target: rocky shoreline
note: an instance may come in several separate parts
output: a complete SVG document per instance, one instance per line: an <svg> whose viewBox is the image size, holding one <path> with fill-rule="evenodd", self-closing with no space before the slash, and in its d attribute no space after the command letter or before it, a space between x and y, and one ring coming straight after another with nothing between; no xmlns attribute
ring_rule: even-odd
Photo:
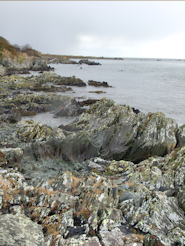
<svg viewBox="0 0 185 246"><path fill-rule="evenodd" d="M179 128L175 120L167 118L161 112L144 114L137 112L129 106L123 106L105 98L94 103L85 112L75 99L47 91L55 85L61 86L81 86L82 81L73 78L73 85L70 79L65 79L53 74L44 73L38 76L25 78L15 75L1 77L0 83L1 87L0 104L1 115L0 122L1 129L0 158L0 220L3 225L0 229L0 240L2 245L107 245L185 245L185 207L184 203L185 189L184 183L185 177L185 124ZM21 121L21 115L36 114L47 110L54 111L58 116L67 115L79 115L73 122L66 126L55 128L31 120L27 121ZM41 95L34 92L42 90Z"/></svg>
<svg viewBox="0 0 185 246"><path fill-rule="evenodd" d="M57 93L73 90L74 86L87 86L83 81L75 77L61 77L54 73L43 73L37 76L21 77L16 74L0 77L0 224L0 245L65 246L69 245L100 246L119 246L123 245L132 246L151 246L163 245L168 246L185 245L185 125L179 127L174 119L166 118L164 114L160 112L145 114L127 105L120 105L111 100L105 98L80 102L73 98ZM58 127L53 127L32 120L22 121L22 116L32 116L42 112L52 112L56 117L69 116L76 116L75 120L69 124ZM93 81L94 86L110 86L104 83Z"/></svg>

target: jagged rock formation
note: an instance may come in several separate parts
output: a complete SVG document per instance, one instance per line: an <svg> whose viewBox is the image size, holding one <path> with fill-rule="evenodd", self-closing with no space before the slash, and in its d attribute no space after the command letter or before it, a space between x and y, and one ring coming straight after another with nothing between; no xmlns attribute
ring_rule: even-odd
<svg viewBox="0 0 185 246"><path fill-rule="evenodd" d="M165 118L164 114L158 112L153 114L150 113L146 115L142 113L135 114L130 106L122 106L117 104L111 100L103 99L94 104L77 119L72 123L65 127L63 129L73 133L65 140L63 147L69 150L66 153L66 158L70 160L76 159L81 161L96 156L100 156L107 159L112 158L118 160L122 158L136 162L140 161L154 155L164 155L171 152L175 147L177 143L176 135L177 131L177 123L172 119Z"/></svg>

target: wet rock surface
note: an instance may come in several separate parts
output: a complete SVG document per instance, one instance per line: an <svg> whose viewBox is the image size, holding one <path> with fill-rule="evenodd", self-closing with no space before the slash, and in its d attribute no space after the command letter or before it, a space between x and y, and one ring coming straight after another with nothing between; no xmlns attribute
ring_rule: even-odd
<svg viewBox="0 0 185 246"><path fill-rule="evenodd" d="M39 76L26 78L15 75L2 77L0 83L0 224L0 245L75 245L98 246L121 245L134 246L163 245L167 246L176 245L185 245L185 161L184 126L179 127L174 119L166 118L161 112L144 114L128 106L121 106L111 100L103 99L95 102L85 111L81 112L81 105L72 98L51 93L42 92L40 95L34 92L39 88L54 85L58 88L61 78L54 74L43 74ZM79 115L72 123L56 128L31 120L21 122L21 116L44 111L53 112L60 117L62 115Z"/></svg>

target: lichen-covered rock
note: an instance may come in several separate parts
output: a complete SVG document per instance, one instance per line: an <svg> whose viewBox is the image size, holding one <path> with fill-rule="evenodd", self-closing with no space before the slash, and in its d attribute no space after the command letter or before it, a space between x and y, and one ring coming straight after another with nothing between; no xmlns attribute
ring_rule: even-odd
<svg viewBox="0 0 185 246"><path fill-rule="evenodd" d="M42 230L42 226L37 224L37 223L32 222L31 219L22 214L18 214L14 215L10 214L3 214L5 215L0 215L0 225L1 223L0 232L0 244L2 245L15 246L13 245L33 246L37 246L35 245L41 246L45 246L44 236Z"/></svg>
<svg viewBox="0 0 185 246"><path fill-rule="evenodd" d="M0 76L4 76L6 72L6 70L4 66L0 65Z"/></svg>
<svg viewBox="0 0 185 246"><path fill-rule="evenodd" d="M88 81L88 85L98 87L102 87L100 86L107 87L112 87L110 86L109 86L107 82L102 82L90 80Z"/></svg>
<svg viewBox="0 0 185 246"><path fill-rule="evenodd" d="M23 155L23 150L20 148L1 148L0 151L1 160L0 161L0 166L1 164L1 163L8 166L12 164L17 164L21 162Z"/></svg>
<svg viewBox="0 0 185 246"><path fill-rule="evenodd" d="M183 211L178 207L177 203L177 199L173 198L169 198L161 192L152 192L154 193L149 193L141 200L140 204L135 203L134 199L131 198L120 203L120 207L123 212L125 219L128 220L130 225L134 225L135 228L139 229L144 232L149 232L153 235L157 236L160 240L160 241L166 245L170 245L174 242L173 239L175 236L172 231L178 226L183 232L185 228L185 219Z"/></svg>
<svg viewBox="0 0 185 246"><path fill-rule="evenodd" d="M76 100L68 96L65 96L53 94L47 94L43 93L39 95L37 94L19 95L15 95L11 98L5 98L1 100L0 105L2 112L2 114L7 112L8 109L11 113L18 113L25 116L34 115L38 113L50 111L56 113L56 115L61 116L74 116L78 115L83 112L82 111L80 104L76 102Z"/></svg>
<svg viewBox="0 0 185 246"><path fill-rule="evenodd" d="M44 124L33 121L19 121L20 115L34 114L45 111L54 112L59 115L76 114L80 106L75 100L70 97L47 93L41 93L34 94L33 91L43 91L54 90L63 83L80 84L77 78L62 78L55 74L45 73L39 76L23 78L16 75L0 78L0 211L0 220L8 222L10 213L18 228L13 227L12 236L16 233L19 226L17 219L23 218L36 226L41 225L45 240L48 245L123 245L185 245L185 184L185 156L184 137L184 125L179 128L174 120L165 118L162 113L144 114L127 106L118 105L111 100L103 99L94 104L72 123L59 129L50 127Z"/></svg>
<svg viewBox="0 0 185 246"><path fill-rule="evenodd" d="M14 123L16 123L20 121L22 117L21 116L19 113L12 113L14 112L11 113L0 115L0 121Z"/></svg>
<svg viewBox="0 0 185 246"><path fill-rule="evenodd" d="M179 127L177 132L177 136L178 146L181 147L185 145L185 125L183 125Z"/></svg>
<svg viewBox="0 0 185 246"><path fill-rule="evenodd" d="M79 243L91 242L90 236L98 236L100 241L107 245L125 245L143 245L149 245L153 243L170 246L176 243L183 245L185 238L185 218L183 210L184 196L184 180L185 146L164 157L152 157L137 164L127 161L107 161L100 158L94 158L83 163L86 167L79 172L77 177L68 171L49 180L40 180L36 187L26 185L23 175L13 170L1 170L0 187L1 207L4 211L12 206L11 211L14 214L25 212L26 216L42 225L46 241L51 243L55 242L65 245L72 242ZM21 209L14 207L15 203L21 205ZM94 164L98 165L99 171L94 170ZM80 241L83 236L86 241Z"/></svg>
<svg viewBox="0 0 185 246"><path fill-rule="evenodd" d="M63 92L67 91L72 90L70 87L62 86L55 85L55 81L52 79L55 78L52 73L46 73L47 75L48 81L46 81L46 78L42 75L27 77L23 77L16 74L14 74L10 76L2 76L4 77L0 78L1 86L3 86L13 92L14 92L17 90L21 90L22 92L26 90L34 91L53 92ZM49 77L51 80L51 82L49 82Z"/></svg>
<svg viewBox="0 0 185 246"><path fill-rule="evenodd" d="M107 246L120 246L124 245L125 234L120 231L119 228L116 228L110 231L107 231L101 230L100 233L101 238L104 245Z"/></svg>
<svg viewBox="0 0 185 246"><path fill-rule="evenodd" d="M53 129L53 128L41 123L36 122L32 120L28 120L26 121L21 121L16 125L20 128L19 129L17 132L18 136L24 141L26 142L33 141L45 141L49 138L52 137L60 139L65 138L65 136L62 131L61 129Z"/></svg>
<svg viewBox="0 0 185 246"><path fill-rule="evenodd" d="M98 238L96 236L92 237L87 237L84 233L84 235L79 236L79 238L73 238L65 239L59 235L54 239L56 240L53 240L56 244L54 245L59 245L68 246L72 245L79 246L101 246L101 245ZM50 244L52 242L52 237L49 241Z"/></svg>
<svg viewBox="0 0 185 246"><path fill-rule="evenodd" d="M125 159L137 162L147 158L150 156L159 155L163 156L164 155L171 152L175 147L177 142L176 137L177 127L177 123L172 119L165 118L164 114L160 113L149 114L145 115L141 113L135 114L130 106L122 106L115 103L111 100L102 99L94 104L78 118L73 122L67 126L61 128L73 133L66 138L63 145L64 153L64 157L70 161L88 159L99 155L103 158L108 159L112 158L118 160Z"/></svg>
<svg viewBox="0 0 185 246"><path fill-rule="evenodd" d="M103 209L112 208L116 207L118 203L118 198L116 194L116 190L114 190L112 182L108 179L100 176L92 175L94 176L90 176L84 180L76 187L75 192L77 194L79 194L79 198L83 200L82 205L82 213L86 211L98 211L99 209Z"/></svg>
<svg viewBox="0 0 185 246"><path fill-rule="evenodd" d="M76 76L68 77L60 77L62 76L55 74L57 73L44 73L40 75L35 77L34 79L36 79L38 81L42 81L42 83L51 82L58 85L76 86L83 87L81 86L86 86L86 85L81 79L74 77Z"/></svg>

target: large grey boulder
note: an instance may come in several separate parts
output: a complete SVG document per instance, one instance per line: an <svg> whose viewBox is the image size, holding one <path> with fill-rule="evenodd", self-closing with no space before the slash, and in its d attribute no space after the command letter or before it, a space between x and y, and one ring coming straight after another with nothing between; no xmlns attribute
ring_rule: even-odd
<svg viewBox="0 0 185 246"><path fill-rule="evenodd" d="M62 150L64 158L71 161L89 159L96 156L99 156L105 159L112 159L119 160L124 159L136 162L143 160L151 156L158 155L163 156L166 154L171 152L175 147L177 143L176 136L177 129L178 127L176 121L170 118L165 118L164 114L159 112L155 113L150 113L146 115L142 113L135 114L130 106L123 106L116 104L113 100L102 99L94 104L72 123L65 127L61 126L61 127L68 132L68 137L63 141Z"/></svg>
<svg viewBox="0 0 185 246"><path fill-rule="evenodd" d="M26 246L45 246L46 244L44 240L44 236L42 230L42 226L37 224L37 223L32 222L31 219L20 213L18 213L14 215L12 214L8 214L0 215L0 225L1 223L0 230L0 244L4 246L13 246L17 245Z"/></svg>

